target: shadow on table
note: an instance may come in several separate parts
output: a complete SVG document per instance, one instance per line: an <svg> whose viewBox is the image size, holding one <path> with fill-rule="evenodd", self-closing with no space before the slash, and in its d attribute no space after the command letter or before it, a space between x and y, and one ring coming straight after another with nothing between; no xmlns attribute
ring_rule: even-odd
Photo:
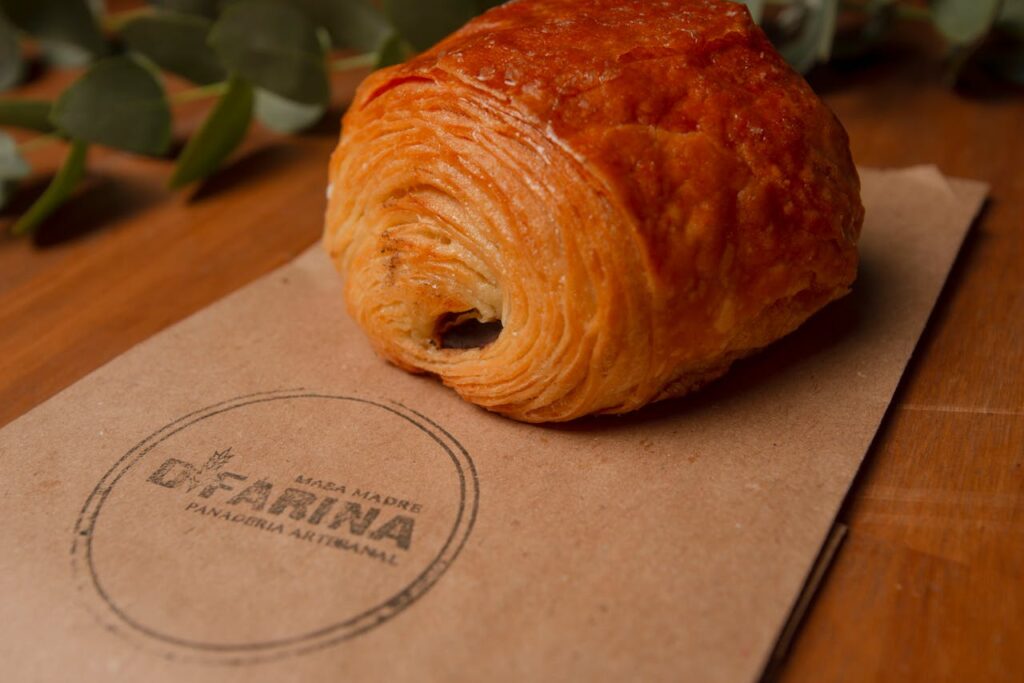
<svg viewBox="0 0 1024 683"><path fill-rule="evenodd" d="M326 137L336 139L340 138L341 128L341 118L346 110L333 107L326 111L323 117L312 127L297 134L302 137Z"/></svg>
<svg viewBox="0 0 1024 683"><path fill-rule="evenodd" d="M190 202L200 202L220 194L255 183L257 179L277 173L304 155L304 150L286 142L281 142L255 148L243 154L229 163L209 178L202 182L189 199Z"/></svg>
<svg viewBox="0 0 1024 683"><path fill-rule="evenodd" d="M121 219L146 209L159 201L165 196L165 192L157 185L141 182L128 177L91 173L76 192L73 200L61 206L37 227L31 238L34 245L40 248L54 247L83 238L91 234L111 227ZM23 215L44 192L52 180L52 176L42 176L28 181L21 186L13 201L0 214L5 218Z"/></svg>
<svg viewBox="0 0 1024 683"><path fill-rule="evenodd" d="M336 139L340 136L342 111L335 108L328 110L317 124L306 130L289 137L284 137L278 142L262 145L242 154L202 182L190 198L189 202L199 202L222 193L231 191L237 187L278 172L309 153L300 146L295 144L294 137L324 137Z"/></svg>

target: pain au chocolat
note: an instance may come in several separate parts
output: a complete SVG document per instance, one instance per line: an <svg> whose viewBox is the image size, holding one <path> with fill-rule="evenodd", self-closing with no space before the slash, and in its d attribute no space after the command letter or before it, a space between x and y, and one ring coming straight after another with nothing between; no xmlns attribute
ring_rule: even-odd
<svg viewBox="0 0 1024 683"><path fill-rule="evenodd" d="M847 292L857 273L856 243L864 215L845 130L799 75L787 66L739 3L711 0L517 0L491 10L423 54L402 65L376 71L362 83L344 119L342 139L330 163L331 193L323 242L344 279L347 307L382 356L408 371L434 374L468 401L521 421L563 421L594 413L623 413L694 389L725 372L733 361L791 332L822 306Z"/></svg>

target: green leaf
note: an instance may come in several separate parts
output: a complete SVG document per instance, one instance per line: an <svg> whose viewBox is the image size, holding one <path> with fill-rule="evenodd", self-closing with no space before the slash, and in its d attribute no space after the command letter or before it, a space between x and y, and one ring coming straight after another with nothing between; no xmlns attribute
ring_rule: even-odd
<svg viewBox="0 0 1024 683"><path fill-rule="evenodd" d="M996 25L1002 34L1001 39L991 41L988 45L988 50L983 54L985 65L998 76L1019 85L1024 85L1024 0L1004 0Z"/></svg>
<svg viewBox="0 0 1024 683"><path fill-rule="evenodd" d="M270 0L244 0L228 6L211 31L210 42L223 64L255 85L275 93L289 100L309 104L319 104L328 102L329 94L324 49L319 40L316 26L300 11L288 5Z"/></svg>
<svg viewBox="0 0 1024 683"><path fill-rule="evenodd" d="M11 136L0 130L0 179L7 180L20 180L29 174L30 168L19 152L17 144Z"/></svg>
<svg viewBox="0 0 1024 683"><path fill-rule="evenodd" d="M41 53L44 61L49 65L61 68L73 68L87 66L93 59L93 55L89 52L78 46L68 43L43 40L40 43Z"/></svg>
<svg viewBox="0 0 1024 683"><path fill-rule="evenodd" d="M320 121L327 109L324 104L312 105L289 101L269 91L257 88L255 103L255 116L266 127L277 132L289 134L306 130Z"/></svg>
<svg viewBox="0 0 1024 683"><path fill-rule="evenodd" d="M171 12L158 11L152 14L141 16L131 20L121 30L120 35L129 48L147 57L164 70L177 74L195 83L204 84L218 82L226 79L226 74L216 55L207 42L212 23L202 17Z"/></svg>
<svg viewBox="0 0 1024 683"><path fill-rule="evenodd" d="M42 41L74 46L93 56L100 56L106 54L108 47L93 13L86 0L0 0L0 9L4 12L14 25Z"/></svg>
<svg viewBox="0 0 1024 683"><path fill-rule="evenodd" d="M12 126L47 133L52 132L54 128L50 118L53 103L43 100L17 99L0 99L0 125Z"/></svg>
<svg viewBox="0 0 1024 683"><path fill-rule="evenodd" d="M383 6L386 14L401 35L416 49L424 51L460 27L477 14L478 8L474 0L383 0Z"/></svg>
<svg viewBox="0 0 1024 683"><path fill-rule="evenodd" d="M754 22L760 24L763 14L765 0L732 0L739 3L744 4L748 9Z"/></svg>
<svg viewBox="0 0 1024 683"><path fill-rule="evenodd" d="M997 19L997 26L1002 30L1024 43L1024 0L1004 0L1002 8Z"/></svg>
<svg viewBox="0 0 1024 683"><path fill-rule="evenodd" d="M17 84L21 79L24 73L24 62L19 38L15 27L11 25L4 15L0 12L0 90L4 90Z"/></svg>
<svg viewBox="0 0 1024 683"><path fill-rule="evenodd" d="M378 54L377 60L374 68L378 69L402 63L416 54L416 51L404 38L395 32L382 46Z"/></svg>
<svg viewBox="0 0 1024 683"><path fill-rule="evenodd" d="M332 44L335 48L352 49L362 52L376 52L393 30L386 17L374 6L366 0L281 0L304 12L314 24L324 27L329 33Z"/></svg>
<svg viewBox="0 0 1024 683"><path fill-rule="evenodd" d="M72 138L142 154L161 155L168 149L171 141L171 113L164 89L153 71L132 57L118 56L99 61L77 81L62 93L55 105L51 119L58 128Z"/></svg>
<svg viewBox="0 0 1024 683"><path fill-rule="evenodd" d="M151 0L151 4L166 10L209 18L215 18L220 8L220 4L219 0Z"/></svg>
<svg viewBox="0 0 1024 683"><path fill-rule="evenodd" d="M818 61L827 61L830 56L834 37L839 4L839 0L818 0L818 3L805 5L803 19L797 36L791 41L779 47L779 51L789 64L799 72L804 73L811 69Z"/></svg>
<svg viewBox="0 0 1024 683"><path fill-rule="evenodd" d="M227 90L221 97L198 131L189 141L179 157L170 182L171 188L178 188L211 175L230 155L243 140L249 127L253 111L253 88L245 81L237 77L231 79Z"/></svg>
<svg viewBox="0 0 1024 683"><path fill-rule="evenodd" d="M819 30L816 48L816 59L821 62L827 62L830 57L836 29L840 4L839 0L821 0L818 18Z"/></svg>
<svg viewBox="0 0 1024 683"><path fill-rule="evenodd" d="M0 209L5 205L17 182L27 176L30 171L30 167L21 155L15 142L11 137L0 130Z"/></svg>
<svg viewBox="0 0 1024 683"><path fill-rule="evenodd" d="M72 142L69 152L62 166L45 191L19 219L10 230L15 235L29 234L68 199L85 174L85 168L88 146L86 142L77 140Z"/></svg>
<svg viewBox="0 0 1024 683"><path fill-rule="evenodd" d="M986 35L994 23L1000 8L1001 0L932 0L930 7L934 23L940 32L954 45L964 45L973 43Z"/></svg>
<svg viewBox="0 0 1024 683"><path fill-rule="evenodd" d="M415 49L398 34L394 33L381 47L379 51L376 63L374 68L378 69L404 62L416 53Z"/></svg>

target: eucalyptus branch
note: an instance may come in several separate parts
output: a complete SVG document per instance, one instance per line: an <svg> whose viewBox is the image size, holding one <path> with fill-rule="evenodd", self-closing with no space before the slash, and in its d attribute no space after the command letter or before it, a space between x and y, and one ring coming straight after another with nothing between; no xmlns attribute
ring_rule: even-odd
<svg viewBox="0 0 1024 683"><path fill-rule="evenodd" d="M173 163L172 188L204 180L219 169L245 139L253 120L285 135L307 129L322 119L332 98L330 73L395 65L432 46L480 12L499 4L501 0L318 0L267 2L263 0L171 0L115 13L94 15L90 0L60 0L58 13L52 0L15 0L18 12L0 20L0 89L13 85L28 72L22 42L26 35L45 46L59 44L76 48L67 52L90 57L93 64L54 101L0 98L0 125L34 130L41 134L20 144L0 130L0 208L31 170L23 156L59 142L70 143L65 163L49 188L17 223L17 231L28 234L70 196L86 170L87 147L93 144L162 158L171 146L173 116L177 105L212 99L204 120ZM833 58L837 27L842 24L841 46L845 55L866 53L885 37L896 21L929 23L950 47L949 65L956 70L985 47L987 36L996 28L1017 42L1000 43L1000 59L987 59L1006 78L1024 85L1024 0L733 0L746 5L758 22L775 25L776 47L795 69L806 71ZM160 72L171 73L195 85L169 94ZM857 22L839 22L840 12Z"/></svg>
<svg viewBox="0 0 1024 683"><path fill-rule="evenodd" d="M176 92L169 96L169 101L173 104L183 104L222 96L227 92L229 85L228 81L223 81ZM329 64L332 71L344 71L370 67L376 63L378 56L372 52L336 59ZM29 154L39 149L47 147L58 142L66 142L68 138L58 133L52 133L34 137L20 144L17 149L23 154Z"/></svg>

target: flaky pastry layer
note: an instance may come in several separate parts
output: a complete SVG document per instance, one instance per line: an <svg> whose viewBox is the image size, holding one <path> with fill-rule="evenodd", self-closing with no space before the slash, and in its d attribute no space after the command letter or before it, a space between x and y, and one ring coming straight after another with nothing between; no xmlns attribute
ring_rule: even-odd
<svg viewBox="0 0 1024 683"><path fill-rule="evenodd" d="M469 401L525 422L562 421L593 413L623 413L660 399L681 395L724 373L733 361L792 331L823 305L847 292L857 273L856 243L864 215L846 134L834 116L778 55L742 5L723 0L516 0L488 12L411 62L376 72L364 81L343 121L343 136L330 164L331 193L323 242L344 278L347 307L381 355L408 371L432 373ZM498 337L479 348L447 348L444 335L448 327L469 319L502 323Z"/></svg>

